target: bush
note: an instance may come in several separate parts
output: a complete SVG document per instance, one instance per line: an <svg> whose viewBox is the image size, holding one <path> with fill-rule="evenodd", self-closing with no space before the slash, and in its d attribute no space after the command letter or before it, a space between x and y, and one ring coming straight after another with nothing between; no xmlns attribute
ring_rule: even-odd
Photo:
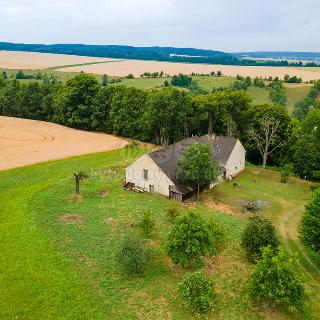
<svg viewBox="0 0 320 320"><path fill-rule="evenodd" d="M175 264L180 264L183 268L187 268L193 264L197 267L201 267L203 264L203 257L211 246L211 241L209 231L203 218L201 218L199 214L190 213L178 219L174 225L168 237L166 248L167 253Z"/></svg>
<svg viewBox="0 0 320 320"><path fill-rule="evenodd" d="M300 234L301 239L305 246L313 250L319 254L320 252L320 188L317 188L313 193L310 202L306 205L304 214L301 221Z"/></svg>
<svg viewBox="0 0 320 320"><path fill-rule="evenodd" d="M262 249L267 246L270 246L274 251L278 247L279 241L274 227L270 221L255 216L251 218L248 224L244 230L242 236L242 246L245 250L248 258L251 261L256 261L261 258L262 254Z"/></svg>
<svg viewBox="0 0 320 320"><path fill-rule="evenodd" d="M209 253L212 255L216 255L218 253L221 246L225 239L225 231L223 227L217 223L212 219L210 219L207 225L207 226L209 233L211 244L209 249Z"/></svg>
<svg viewBox="0 0 320 320"><path fill-rule="evenodd" d="M144 212L142 217L138 224L138 226L146 237L150 237L155 226L155 222L150 212Z"/></svg>
<svg viewBox="0 0 320 320"><path fill-rule="evenodd" d="M135 237L131 237L126 239L121 246L117 254L117 259L124 272L131 274L135 274L142 275L147 267L151 257L150 252L145 246L143 242Z"/></svg>
<svg viewBox="0 0 320 320"><path fill-rule="evenodd" d="M198 271L193 273L187 273L184 278L184 279L179 285L178 289L179 295L183 302L183 305L188 309L193 312L200 313L205 313L213 309L216 302L216 296L214 292L214 284L212 280L204 276L202 272Z"/></svg>
<svg viewBox="0 0 320 320"><path fill-rule="evenodd" d="M277 304L286 305L291 312L302 308L306 297L304 287L302 282L296 273L295 267L292 259L287 256L282 248L279 248L278 252L276 255L269 245L263 250L262 257L258 262L252 276L249 287L250 293L252 297L259 301L264 300L271 300L277 303Z"/></svg>
<svg viewBox="0 0 320 320"><path fill-rule="evenodd" d="M281 183L287 183L287 182L289 178L289 177L293 175L293 165L291 164L285 164L281 169Z"/></svg>
<svg viewBox="0 0 320 320"><path fill-rule="evenodd" d="M178 209L179 208L173 207L171 207L167 209L166 214L168 218L171 222L174 222L178 217L180 213Z"/></svg>

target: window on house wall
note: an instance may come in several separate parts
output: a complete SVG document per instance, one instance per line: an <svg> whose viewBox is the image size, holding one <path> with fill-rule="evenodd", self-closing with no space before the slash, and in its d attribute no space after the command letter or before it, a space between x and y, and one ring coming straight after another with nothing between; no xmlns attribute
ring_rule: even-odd
<svg viewBox="0 0 320 320"><path fill-rule="evenodd" d="M143 175L144 179L148 179L148 170L144 169L143 171Z"/></svg>
<svg viewBox="0 0 320 320"><path fill-rule="evenodd" d="M149 191L150 193L154 193L155 189L154 190L154 185L149 185Z"/></svg>

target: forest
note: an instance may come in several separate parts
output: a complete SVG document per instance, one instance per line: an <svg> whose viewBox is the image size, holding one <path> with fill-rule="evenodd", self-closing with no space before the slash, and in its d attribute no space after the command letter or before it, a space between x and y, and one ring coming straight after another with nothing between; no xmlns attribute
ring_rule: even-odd
<svg viewBox="0 0 320 320"><path fill-rule="evenodd" d="M317 99L320 93L320 80L314 84L308 96L297 103L292 116L288 114L286 108L278 104L270 104L254 105L251 98L246 91L238 88L228 88L210 93L192 93L178 87L167 87L147 90L117 85L101 85L95 77L82 73L69 80L64 84L55 80L39 82L33 81L25 83L0 77L0 115L48 121L79 129L110 133L121 136L153 143L165 146L193 135L215 134L231 136L239 138L247 150L247 160L252 163L280 168L286 166L292 168L292 173L302 178L313 180L320 180L320 103Z"/></svg>

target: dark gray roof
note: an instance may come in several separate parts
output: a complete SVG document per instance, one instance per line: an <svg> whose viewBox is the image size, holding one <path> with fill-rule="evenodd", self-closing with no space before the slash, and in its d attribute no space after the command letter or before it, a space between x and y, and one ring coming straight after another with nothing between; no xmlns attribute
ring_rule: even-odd
<svg viewBox="0 0 320 320"><path fill-rule="evenodd" d="M182 154L194 143L208 143L212 146L213 152L212 159L217 162L222 166L226 164L232 152L237 141L237 138L217 136L213 135L212 136L204 135L206 136L199 137L195 136L181 141L171 145L165 148L155 151L149 154L151 158L162 170L175 185L178 191L185 195L193 190L189 188L181 183L178 179L178 161Z"/></svg>

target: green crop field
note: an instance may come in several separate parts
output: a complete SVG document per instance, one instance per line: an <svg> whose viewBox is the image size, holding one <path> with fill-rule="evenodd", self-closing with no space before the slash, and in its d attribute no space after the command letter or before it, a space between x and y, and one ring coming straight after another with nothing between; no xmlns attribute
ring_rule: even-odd
<svg viewBox="0 0 320 320"><path fill-rule="evenodd" d="M240 246L241 233L249 217L245 212L235 216L210 209L207 200L222 201L237 207L240 200L263 200L265 204L262 214L271 217L277 226L287 249L297 253L300 259L305 253L296 237L297 220L301 215L303 204L309 197L309 183L293 178L287 185L279 184L279 173L250 167L236 179L237 187L231 182L222 183L215 189L205 194L196 202L178 203L161 196L147 193L138 193L123 190L124 167L149 150L135 147L129 147L121 150L61 160L8 171L0 172L0 246L1 250L0 269L0 319L141 319L194 319L180 305L177 295L177 285L186 271L173 264L165 253L164 246L171 224L166 215L167 207L176 206L183 212L191 209L206 217L212 217L225 227L227 241L222 251L217 257L207 258L204 271L215 280L218 299L217 307L203 319L301 319L300 315L292 315L270 303L257 304L252 301L247 292L247 285L253 266L246 261L245 255ZM137 221L145 210L151 211L156 221L156 228L152 238L144 240L154 252L152 261L144 277L132 277L122 273L120 267L115 260L115 255L122 240L130 234L142 236L136 226ZM299 267L304 271L308 291L310 295L309 312L316 318L320 311L316 301L320 293L317 272L307 256ZM81 197L74 197L74 183L72 173L81 170L89 174L89 178L81 182Z"/></svg>

